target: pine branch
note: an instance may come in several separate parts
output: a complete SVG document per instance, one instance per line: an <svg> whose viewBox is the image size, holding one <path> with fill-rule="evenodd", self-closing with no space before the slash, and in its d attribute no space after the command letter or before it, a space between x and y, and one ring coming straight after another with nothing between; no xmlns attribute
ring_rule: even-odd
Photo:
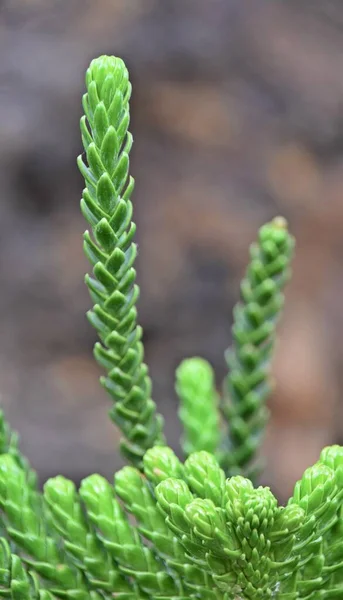
<svg viewBox="0 0 343 600"><path fill-rule="evenodd" d="M218 395L215 388L214 375L213 370L208 362L200 358L193 358L182 361L176 372L176 390L180 399L179 417L183 425L183 438L182 442L183 450L186 456L194 452L201 450L215 453L218 449L220 438L220 428L218 404Z"/></svg>
<svg viewBox="0 0 343 600"><path fill-rule="evenodd" d="M18 465L13 457L9 455L1 455L0 460L0 506L3 520L9 538L15 543L17 552L32 572L36 572L44 580L50 583L50 592L60 598L72 598L76 593L78 600L88 600L89 596L83 575L80 571L70 566L60 549L58 542L50 533L48 523L40 499L32 489L26 478L26 474Z"/></svg>
<svg viewBox="0 0 343 600"><path fill-rule="evenodd" d="M209 498L195 498L184 481L171 478L160 483L156 489L157 500L160 510L166 515L166 522L172 531L176 534L192 561L212 576L215 586L230 599L241 598L250 600L274 598L279 589L280 581L289 582L295 562L291 555L295 539L295 533L300 527L303 517L303 510L298 507L278 508L276 500L268 488L254 489L252 483L247 479L237 476L226 481L223 498L217 495L218 506ZM212 464L213 480L218 478L219 465ZM203 495L212 495L211 487L202 488ZM204 456L194 457L194 462L203 462ZM198 471L194 464L189 466L190 471Z"/></svg>
<svg viewBox="0 0 343 600"><path fill-rule="evenodd" d="M343 513L342 498L343 484L342 480L343 464L343 447L336 445L322 449L319 462L333 470L335 479L338 504L337 519L333 525L329 526L324 538L324 550L325 562L324 571L326 574L326 581L329 577L327 587L333 598L335 592L337 597L343 597L343 548L342 544L343 532Z"/></svg>
<svg viewBox="0 0 343 600"><path fill-rule="evenodd" d="M165 560L172 558L181 558L181 562L185 558L180 548L177 542L170 533L164 521L163 517L158 511L154 497L147 481L137 469L128 466L120 470L115 476L115 491L124 504L126 511L134 517L137 523L139 533L145 538L152 542L155 553ZM179 590L183 588L181 581L178 576L174 573L174 579L176 579Z"/></svg>
<svg viewBox="0 0 343 600"><path fill-rule="evenodd" d="M223 508L225 501L225 473L220 467L215 457L211 454L204 451L194 453L185 461L185 479L191 491L200 498L210 500L218 507Z"/></svg>
<svg viewBox="0 0 343 600"><path fill-rule="evenodd" d="M336 446L325 448L316 464L305 471L286 507L281 507L268 487L257 487L240 473L252 475L267 416L266 401L271 389L269 375L276 325L283 303L283 288L289 276L289 266L294 244L283 219L278 218L261 228L258 243L251 247L251 261L241 287L241 299L234 312L233 346L227 355L229 370L223 411L228 423L229 439L220 463L217 459L219 423L213 372L207 362L196 358L182 362L177 373L177 389L182 403L180 414L184 427L185 464L181 463L172 450L164 445L162 421L150 396L150 380L143 359L142 332L137 323L138 290L134 266L136 254L130 197L134 182L128 181L129 157L132 139L128 131L130 86L124 62L113 57L102 57L92 62L86 76L87 92L82 100L86 116L80 120L86 159L79 158L79 166L86 183L80 208L92 227L92 234L85 233L84 246L95 276L85 279L95 304L88 317L97 330L101 341L95 348L95 357L108 374L101 380L115 402L110 414L124 434L122 450L133 464L116 473L114 487L98 474L84 479L78 492L72 482L61 476L50 479L44 487L44 497L38 492L34 472L20 452L17 439L0 412L0 522L5 534L0 537L0 598L15 600L262 600L335 600L343 598L343 448ZM223 465L231 475L227 480Z"/></svg>
<svg viewBox="0 0 343 600"><path fill-rule="evenodd" d="M177 582L177 586L187 598L192 597L196 593L196 598L205 599L221 600L223 595L209 592L213 589L213 582L211 577L196 565L190 565L188 557L181 543L168 527L163 516L159 511L153 489L155 477L150 482L135 469L131 467L125 467L115 475L115 488L118 495L124 503L126 510L136 519L138 530L142 536L151 542L154 550L165 562L168 571L172 573L173 577ZM154 452L157 459L158 449L164 454L164 448L154 448L150 452ZM158 468L160 478L162 472ZM164 462L162 458L158 463Z"/></svg>
<svg viewBox="0 0 343 600"><path fill-rule="evenodd" d="M146 450L155 444L164 443L162 431L163 425L162 417L156 413L156 407L151 398L151 383L144 360L141 327L137 325L137 313L136 304L140 291L135 283L136 273L133 267L137 252L136 245L133 241L135 226L132 220L132 204L130 198L134 185L133 179L129 177L129 154L132 144L132 135L128 132L129 120L129 102L131 91L127 69L121 59L103 56L91 62L86 75L87 92L83 97L84 116L81 120L81 133L86 156L86 162L79 156L78 164L86 185L81 203L82 213L92 227L93 237L86 231L84 238L84 250L93 267L94 278L87 276L86 282L95 305L87 316L98 332L101 342L95 345L94 354L97 361L107 372L107 376L102 378L102 383L113 399L114 404L110 414L125 436L121 446L124 454L135 466L142 468L142 458Z"/></svg>
<svg viewBox="0 0 343 600"><path fill-rule="evenodd" d="M28 460L22 454L19 449L19 437L17 433L12 430L5 418L4 413L0 408L0 456L8 454L13 458L15 462L25 473L27 483L36 493L37 504L40 502L38 491L37 476L35 472L31 467ZM5 524L2 516L0 513L0 526L1 536L7 539L8 537ZM11 543L11 550L12 552L16 550L13 540Z"/></svg>
<svg viewBox="0 0 343 600"><path fill-rule="evenodd" d="M98 536L104 546L112 556L123 575L132 579L135 583L134 592L138 598L143 598L145 593L161 600L165 600L175 598L181 600L182 596L176 582L166 570L162 560L155 555L150 548L144 546L136 528L130 524L122 508L114 495L114 490L106 480L99 475L94 475L83 480L80 490L80 495L85 504L88 516L95 528Z"/></svg>
<svg viewBox="0 0 343 600"><path fill-rule="evenodd" d="M146 452L143 459L144 469L144 473L153 486L154 487L162 481L170 477L179 478L184 478L184 466L177 457L171 448L164 446L155 446Z"/></svg>
<svg viewBox="0 0 343 600"><path fill-rule="evenodd" d="M254 464L256 454L260 446L268 416L266 402L271 392L270 372L272 353L275 340L275 329L284 302L283 289L290 275L290 262L295 242L288 232L285 220L280 217L260 228L258 243L252 245L250 250L251 261L241 285L241 300L234 308L233 345L227 352L226 357L229 370L225 385L226 396L223 406L223 412L228 424L229 437L227 450L222 457L222 462L229 474L244 474L253 479L256 468Z"/></svg>
<svg viewBox="0 0 343 600"><path fill-rule="evenodd" d="M319 598L336 598L343 593L342 575L343 569L342 533L343 529L342 512L343 484L343 449L337 446L324 449L319 462L306 470L301 480L296 484L293 496L289 501L289 506L298 505L303 509L305 514L305 520L299 532L293 553L297 561L296 598L315 600Z"/></svg>
<svg viewBox="0 0 343 600"><path fill-rule="evenodd" d="M44 488L44 496L53 516L53 524L63 540L64 548L77 568L83 571L91 589L105 591L107 599L113 594L121 600L131 600L133 592L128 582L120 573L111 556L100 543L94 532L87 521L74 484L62 476L48 480Z"/></svg>
<svg viewBox="0 0 343 600"><path fill-rule="evenodd" d="M9 598L12 600L53 600L53 595L46 590L42 589L39 581L36 576L26 569L19 557L11 552L10 548L7 542L4 538L0 538L0 598Z"/></svg>
<svg viewBox="0 0 343 600"><path fill-rule="evenodd" d="M0 408L0 455L4 454L8 454L12 456L18 465L20 467L25 471L28 483L33 489L37 489L37 474L31 467L26 457L20 452L19 445L19 437L17 433L11 429L4 416L4 412Z"/></svg>

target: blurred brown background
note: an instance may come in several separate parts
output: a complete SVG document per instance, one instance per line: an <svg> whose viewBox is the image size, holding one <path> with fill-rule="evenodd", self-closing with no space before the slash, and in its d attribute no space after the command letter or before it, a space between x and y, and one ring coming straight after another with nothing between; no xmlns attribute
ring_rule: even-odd
<svg viewBox="0 0 343 600"><path fill-rule="evenodd" d="M90 355L95 335L83 316L90 303L82 278L88 266L82 254L81 235L85 225L78 211L82 182L74 162L81 148L78 127L84 71L92 57L102 53L120 54L128 64L134 86L131 129L135 138L132 166L137 185L134 198L139 247L140 315L145 331L146 352L155 385L154 397L166 418L170 443L176 448L180 431L176 415L177 405L173 390L173 370L183 356L202 354L216 367L219 383L225 372L223 353L230 340L231 312L248 255L248 247L261 223L280 213L286 216L297 239L297 255L275 362L278 387L271 404L273 416L266 441L268 467L265 478L283 498L304 468L317 459L321 446L343 440L342 404L340 400L343 384L343 242L343 0L154 0L0 0L0 260L1 286L0 385L1 401L13 426L21 432L22 447L43 479L60 471L76 480L96 470L109 476L121 463L116 447L118 434L107 418L108 399L97 383L98 371Z"/></svg>

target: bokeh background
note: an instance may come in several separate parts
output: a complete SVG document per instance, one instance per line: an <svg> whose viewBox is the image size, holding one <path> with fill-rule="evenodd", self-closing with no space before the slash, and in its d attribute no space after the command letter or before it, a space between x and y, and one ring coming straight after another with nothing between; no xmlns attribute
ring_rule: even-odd
<svg viewBox="0 0 343 600"><path fill-rule="evenodd" d="M343 0L54 0L0 0L0 274L0 398L13 427L20 431L22 447L43 479L60 472L77 480L95 470L109 476L122 463L117 451L118 433L107 417L108 399L98 384L99 372L90 355L96 336L83 315L90 304L82 278L88 267L82 252L81 235L85 226L78 209L82 182L74 161L81 149L78 125L84 72L91 58L101 53L119 54L128 63L134 88L131 127L135 140L131 169L137 183L134 199L139 245L140 318L144 327L146 354L154 381L154 397L166 418L169 441L178 449L177 401L173 389L174 369L184 355L204 355L216 367L219 384L225 373L223 352L230 342L231 312L238 295L238 287L257 228L275 215L284 214L297 238L297 253L274 365L277 388L271 403L273 415L264 446L268 462L265 478L284 499L305 467L317 459L321 446L343 440L342 402L343 376Z"/></svg>

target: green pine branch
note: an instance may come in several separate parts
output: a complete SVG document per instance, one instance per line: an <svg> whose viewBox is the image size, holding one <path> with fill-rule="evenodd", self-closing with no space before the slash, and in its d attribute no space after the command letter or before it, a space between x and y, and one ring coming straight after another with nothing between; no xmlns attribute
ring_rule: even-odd
<svg viewBox="0 0 343 600"><path fill-rule="evenodd" d="M150 548L144 545L137 528L130 523L120 504L114 495L113 488L105 479L98 475L93 475L83 481L80 490L81 497L84 502L89 518L94 527L100 540L118 566L120 572L134 582L134 592L140 598L146 594L155 598L168 599L180 597L178 584L167 571L163 562Z"/></svg>
<svg viewBox="0 0 343 600"><path fill-rule="evenodd" d="M101 341L95 345L94 352L95 358L108 374L100 380L114 401L110 416L123 432L122 452L135 465L141 467L144 452L156 443L163 443L163 419L157 414L155 404L151 398L151 383L145 363L141 328L137 323L137 312L136 305L139 294L134 266L137 250L134 242L135 226L132 220L132 204L130 199L134 185L133 179L129 177L129 155L132 144L132 137L128 130L129 122L129 102L131 90L127 69L121 59L103 56L91 62L86 75L87 92L83 97L84 116L81 120L82 139L85 151L85 158L79 157L78 164L86 184L81 202L82 213L91 226L93 237L86 231L84 238L84 250L93 267L93 276L87 276L86 282L95 305L87 316L98 333Z"/></svg>
<svg viewBox="0 0 343 600"><path fill-rule="evenodd" d="M305 516L298 538L293 550L298 566L296 570L296 581L297 598L312 600L319 598L334 598L343 597L343 550L341 541L343 528L342 511L343 487L343 449L338 446L332 446L323 450L319 462L306 470L301 480L296 484L293 495L290 499L288 505L293 506L297 505L303 509Z"/></svg>
<svg viewBox="0 0 343 600"><path fill-rule="evenodd" d="M188 467L188 480L193 483L193 488L182 479L169 478L163 481L156 487L156 495L159 508L165 516L167 524L185 549L190 559L212 577L214 588L223 593L229 599L243 598L247 600L278 597L286 600L286 596L278 595L281 580L287 584L292 577L292 569L296 565L291 553L303 518L303 510L298 507L278 507L276 499L267 487L255 489L250 481L240 476L233 477L225 481L219 465L211 455L208 465L203 452L192 456L192 462ZM198 476L206 464L208 478L205 485ZM201 496L193 493L196 488L200 491ZM214 487L218 493L213 494Z"/></svg>
<svg viewBox="0 0 343 600"><path fill-rule="evenodd" d="M101 341L95 348L95 356L107 373L102 382L114 400L111 416L124 433L122 448L131 463L115 474L113 486L101 475L91 475L82 482L79 490L61 475L46 482L43 495L38 491L34 472L20 452L17 438L0 412L0 572L0 598L15 600L248 600L335 600L343 598L343 448L334 445L323 450L317 463L305 471L286 507L280 506L269 487L255 487L247 475L252 475L267 416L266 401L271 390L270 368L276 325L283 303L283 288L288 278L293 245L284 220L278 218L261 229L258 242L251 249L251 261L241 287L241 300L235 308L232 349L227 353L229 370L226 383L223 411L228 429L225 448L221 447L217 396L212 369L207 362L197 358L184 361L177 371L177 389L181 402L180 415L184 428L183 446L188 459L183 463L164 443L161 419L150 396L150 385L137 318L136 303L138 296L134 266L136 251L131 201L132 183L128 182L129 151L133 140L128 132L130 86L124 62L112 57L102 57L92 62L86 76L87 92L84 97L85 116L80 122L86 158L78 161L86 182L81 208L93 231L85 234L85 251L93 267L93 276L85 279L95 304L88 317L97 330Z"/></svg>
<svg viewBox="0 0 343 600"><path fill-rule="evenodd" d="M209 363L201 358L190 358L182 362L176 372L176 390L180 400L179 417L183 426L183 434L182 445L185 456L200 450L216 453L220 440L220 416L218 407L219 403L219 397L215 387L215 380L213 370Z"/></svg>
<svg viewBox="0 0 343 600"><path fill-rule="evenodd" d="M228 434L224 442L226 449L222 454L222 462L229 474L243 474L253 479L256 472L256 455L260 447L269 413L265 404L272 391L270 374L272 354L275 341L275 330L284 302L283 289L290 276L290 264L295 240L288 232L285 219L278 217L260 229L258 242L252 245L250 249L251 260L241 286L241 300L234 308L233 344L226 354L229 371L224 387L223 413L227 422Z"/></svg>
<svg viewBox="0 0 343 600"><path fill-rule="evenodd" d="M49 589L53 595L63 598L72 598L76 593L79 600L86 600L88 596L87 588L81 571L69 564L64 553L60 549L59 539L52 534L50 528L50 521L41 502L41 498L31 487L24 470L19 467L12 455L1 455L0 460L0 507L3 521L9 539L15 544L16 552L31 571L50 583Z"/></svg>
<svg viewBox="0 0 343 600"><path fill-rule="evenodd" d="M126 511L135 518L139 533L151 543L154 550L164 561L169 572L173 575L181 594L188 598L196 594L196 598L222 600L223 596L220 592L210 592L214 586L211 575L205 572L195 564L190 566L188 555L180 542L169 528L156 503L154 489L157 484L171 476L180 476L184 471L183 466L170 448L156 447L147 452L144 458L144 476L132 467L125 467L115 475L115 490L119 497L123 501Z"/></svg>
<svg viewBox="0 0 343 600"><path fill-rule="evenodd" d="M52 516L51 521L63 546L46 529L30 504L32 490L25 483L24 473L9 455L1 457L0 474L1 509L6 518L9 535L15 540L22 555L13 554L4 538L0 542L0 590L2 597L47 600L70 598L98 600L115 597L121 600L238 600L274 599L281 600L310 600L339 598L343 591L342 572L343 566L342 535L343 448L335 446L324 449L318 462L304 473L286 507L279 506L269 488L255 488L249 479L239 476L227 478L214 456L204 451L192 454L183 465L169 448L155 446L144 456L144 474L132 467L125 467L116 475L114 488L101 476L93 475L83 480L79 494L73 483L60 476L47 481L44 496Z"/></svg>
<svg viewBox="0 0 343 600"><path fill-rule="evenodd" d="M103 591L108 599L113 593L122 600L129 600L132 596L132 591L127 581L121 574L117 566L110 555L99 541L87 520L74 484L61 476L49 480L45 485L44 495L51 512L54 525L63 542L63 546L76 568L81 570L87 579L89 588Z"/></svg>
<svg viewBox="0 0 343 600"><path fill-rule="evenodd" d="M19 448L19 437L17 432L13 431L5 418L3 411L0 408L0 455L4 454L8 454L12 456L19 467L25 471L29 485L34 489L37 489L37 474L31 467L28 460L21 452Z"/></svg>
<svg viewBox="0 0 343 600"><path fill-rule="evenodd" d="M10 547L4 538L0 538L0 597L5 599L8 598L12 600L54 600L54 596L48 591L42 588L36 575L32 572L26 569L19 557L11 552Z"/></svg>

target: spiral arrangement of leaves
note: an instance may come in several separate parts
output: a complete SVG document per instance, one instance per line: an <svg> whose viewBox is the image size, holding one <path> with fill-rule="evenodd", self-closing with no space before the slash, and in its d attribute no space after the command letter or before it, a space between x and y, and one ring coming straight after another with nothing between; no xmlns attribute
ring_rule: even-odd
<svg viewBox="0 0 343 600"><path fill-rule="evenodd" d="M289 264L293 243L282 220L278 219L261 229L258 243L252 247L250 264L242 286L242 298L235 311L234 344L228 358L230 368L227 383L231 404L225 410L231 442L230 453L221 451L218 430L218 397L211 368L201 358L183 362L177 373L177 388L183 403L181 415L185 428L184 445L188 456L184 464L164 442L161 419L150 396L151 387L143 352L135 305L138 297L133 264L136 254L130 195L134 186L128 180L128 154L133 140L128 132L130 87L124 62L113 57L101 57L92 62L86 76L87 90L81 127L87 162L78 158L86 183L80 208L93 229L85 234L85 251L92 264L94 276L85 278L95 304L88 317L99 333L101 342L95 346L95 356L107 373L102 382L114 401L111 415L124 434L122 450L132 464L115 474L113 485L97 473L83 480L79 489L62 475L46 481L43 494L38 490L36 475L19 450L17 438L0 412L0 598L16 600L244 600L330 600L343 598L343 448L334 446L323 449L318 463L307 469L286 506L280 506L269 488L256 486L241 472L250 471L265 422L265 401L269 391L269 368L276 321L283 303L282 289L289 274Z"/></svg>
<svg viewBox="0 0 343 600"><path fill-rule="evenodd" d="M261 445L263 435L269 414L266 404L272 389L270 373L277 323L283 307L284 299L283 289L290 276L290 266L294 245L294 238L289 234L285 219L278 217L260 228L258 241L250 246L251 259L246 273L241 284L241 299L234 308L234 322L232 330L233 344L227 351L226 358L229 370L224 386L224 399L222 408L228 427L226 450L223 456L223 464L228 474L242 474L254 479L259 470L259 466L256 462L256 454Z"/></svg>
<svg viewBox="0 0 343 600"><path fill-rule="evenodd" d="M134 181L129 175L129 155L132 144L132 136L128 130L129 122L129 103L131 88L126 67L120 58L104 56L92 61L86 75L87 92L83 97L84 115L81 120L81 130L86 162L80 156L77 163L87 185L82 194L81 210L92 229L93 237L86 231L84 235L84 246L85 252L93 267L93 276L86 276L86 282L95 305L88 315L89 320L96 329L101 341L95 345L94 354L97 361L108 373L100 380L114 401L110 416L125 435L120 449L134 465L141 465L144 452L156 443L163 443L163 419L156 411L156 406L151 397L151 382L144 359L144 349L141 341L142 329L137 323L137 313L136 304L139 294L134 266L137 248L133 240L136 228L132 220L132 204L130 199L134 186Z"/></svg>

